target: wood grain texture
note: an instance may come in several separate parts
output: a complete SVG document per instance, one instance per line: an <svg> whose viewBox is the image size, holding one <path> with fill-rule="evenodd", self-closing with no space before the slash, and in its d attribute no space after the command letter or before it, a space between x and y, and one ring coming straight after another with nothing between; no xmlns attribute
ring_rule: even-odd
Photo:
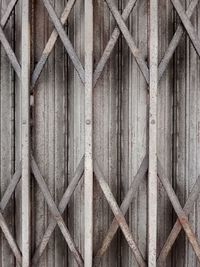
<svg viewBox="0 0 200 267"><path fill-rule="evenodd" d="M148 72L149 62L148 39L149 34L148 1L142 0L120 0L106 1L94 0L94 43L93 63L94 67L93 109L93 141L94 155L104 176L100 186L94 174L93 217L94 222L93 251L94 266L122 267L139 266L121 230L119 223L127 237L130 233L146 264L148 256L148 220L148 197L146 168L148 164L148 141L149 99ZM84 177L83 173L85 129L84 76L85 53L84 24L84 1L50 0L51 19L44 4L49 8L48 0L36 0L31 3L31 48L32 61L31 72L32 76L31 137L34 157L46 185L42 193L32 175L31 188L31 232L32 236L31 249L35 266L43 267L64 266L78 266L52 214L60 218L63 227L65 223L69 233L82 257L84 259ZM188 216L191 231L200 239L199 230L200 211L199 198L199 133L200 129L199 114L199 72L198 41L200 34L199 16L200 8L198 0L174 0L158 1L159 18L158 22L159 30L158 59L159 65L158 78L159 82L157 98L158 113L157 122L157 151L162 171L168 179L166 186L179 216ZM14 250L19 256L22 246L21 216L22 212L20 172L21 138L21 116L22 107L19 76L21 61L21 6L22 2L1 0L1 38L4 42L1 48L0 77L0 185L2 214L1 221ZM158 180L158 191L157 248L158 266L177 266L192 267L200 266L192 247L181 227L162 182ZM0 266L16 266L15 259L3 234L0 235ZM18 74L15 74L4 48L6 48ZM15 6L15 11L8 21L10 9ZM51 211L46 203L47 198L50 199ZM111 207L119 218L115 220ZM179 15L173 8L178 5ZM79 73L74 69L73 60ZM69 51L73 51L70 60ZM52 18L57 27L53 26ZM44 190L48 196L43 196Z"/></svg>

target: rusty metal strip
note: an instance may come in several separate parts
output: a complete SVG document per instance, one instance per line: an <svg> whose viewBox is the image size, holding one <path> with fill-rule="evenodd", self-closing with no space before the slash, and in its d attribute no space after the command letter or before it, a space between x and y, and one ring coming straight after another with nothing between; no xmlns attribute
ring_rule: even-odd
<svg viewBox="0 0 200 267"><path fill-rule="evenodd" d="M163 266L170 251L180 232L182 228L179 219L177 219L161 251L157 261L157 266L161 267ZM183 209L186 215L190 215L189 214L192 209L195 202L199 196L200 190L200 176L199 176L196 181L194 185Z"/></svg>
<svg viewBox="0 0 200 267"><path fill-rule="evenodd" d="M141 71L148 85L149 81L149 70L147 65L140 51L137 47L125 23L116 6L113 1L114 0L105 0L107 4L121 31L131 51L134 56L139 68Z"/></svg>
<svg viewBox="0 0 200 267"><path fill-rule="evenodd" d="M174 209L183 228L190 242L199 261L200 263L200 247L196 237L189 223L188 218L185 212L182 208L178 199L169 181L165 176L164 171L159 161L158 162L158 168L159 178L163 185L165 189L172 204Z"/></svg>
<svg viewBox="0 0 200 267"><path fill-rule="evenodd" d="M58 37L59 36L56 30L57 29L54 29L51 34L49 38L43 51L39 61L38 62L33 72L31 79L31 89L33 90L38 79L41 73L48 58L53 48L54 47ZM65 24L72 9L76 1L77 0L69 0L67 3L65 8L61 16L60 20L62 25L64 25Z"/></svg>
<svg viewBox="0 0 200 267"><path fill-rule="evenodd" d="M142 162L136 174L124 199L120 207L120 209L123 215L125 215L138 190L138 188L142 179L143 179L147 172L148 166L148 156L146 155L142 161ZM97 252L94 258L94 267L100 266L100 262L102 257L105 253L109 247L119 227L118 221L114 218L110 227L104 239L100 248Z"/></svg>
<svg viewBox="0 0 200 267"><path fill-rule="evenodd" d="M182 5L179 0L171 0L172 3L180 18L187 32L196 51L200 58L200 40L198 36L196 31L195 30L186 13Z"/></svg>
<svg viewBox="0 0 200 267"><path fill-rule="evenodd" d="M77 167L71 182L70 183L67 188L58 206L58 209L62 215L63 211L64 212L68 204L70 199L80 180L83 174L84 170L84 155ZM39 259L42 255L55 228L57 224L57 221L52 218L51 218L48 226L39 245L36 250L33 256L32 261L32 265L37 265Z"/></svg>
<svg viewBox="0 0 200 267"><path fill-rule="evenodd" d="M123 214L118 205L108 185L105 180L105 177L100 168L97 162L97 160L94 160L94 172L97 180L103 192L114 215L126 239L128 244L132 251L135 258L139 265L140 266L146 266L145 260L144 259L141 253L134 240L131 232L128 226Z"/></svg>
<svg viewBox="0 0 200 267"><path fill-rule="evenodd" d="M54 9L50 3L49 0L42 0L44 4L55 27L59 36L63 43L64 47L65 47L72 62L82 82L84 83L85 79L85 73L82 65L66 33L61 22L60 21Z"/></svg>
<svg viewBox="0 0 200 267"><path fill-rule="evenodd" d="M38 167L32 155L31 158L31 168L35 178L42 192L50 210L60 229L62 234L66 241L68 245L68 246L72 253L78 265L79 266L83 267L84 266L83 259L74 242L64 221L59 210L58 209L53 199L45 182L43 176L42 176Z"/></svg>

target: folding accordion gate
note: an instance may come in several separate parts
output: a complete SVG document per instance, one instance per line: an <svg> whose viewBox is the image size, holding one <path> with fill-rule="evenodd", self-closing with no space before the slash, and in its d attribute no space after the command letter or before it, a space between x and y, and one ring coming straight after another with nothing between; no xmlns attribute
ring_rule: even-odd
<svg viewBox="0 0 200 267"><path fill-rule="evenodd" d="M1 0L0 40L1 44L0 79L0 223L1 230L0 243L0 266L84 266L88 267L95 266L200 266L200 122L200 5L198 0L67 0Z"/></svg>

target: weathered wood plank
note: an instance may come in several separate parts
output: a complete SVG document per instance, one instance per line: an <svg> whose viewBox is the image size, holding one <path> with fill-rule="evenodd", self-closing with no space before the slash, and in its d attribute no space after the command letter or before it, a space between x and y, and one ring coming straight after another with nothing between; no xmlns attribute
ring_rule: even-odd
<svg viewBox="0 0 200 267"><path fill-rule="evenodd" d="M1 58L0 61L0 194L2 199L12 179L15 167L14 160L14 93L14 72L6 53L2 45L0 53ZM10 214L14 214L15 206L14 199L13 194L6 202L5 208L3 212L3 218L2 218L7 225L7 238L1 228L0 233L0 266L5 267L14 266L15 262L15 258L8 242L7 239L10 235L12 241L15 236L15 218ZM0 1L1 11L1 21L5 22L3 26L6 37L9 43L12 50L14 46L13 38L14 32L14 17L12 14L10 17L9 5L8 1L3 0ZM16 245L11 241L11 244Z"/></svg>

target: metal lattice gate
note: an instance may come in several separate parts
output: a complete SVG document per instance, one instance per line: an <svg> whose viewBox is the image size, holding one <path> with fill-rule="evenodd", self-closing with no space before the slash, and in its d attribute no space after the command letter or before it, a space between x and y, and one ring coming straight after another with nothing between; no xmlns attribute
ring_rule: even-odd
<svg viewBox="0 0 200 267"><path fill-rule="evenodd" d="M1 194L0 209L0 266L96 266L200 266L200 201L199 197L200 185L200 77L199 73L200 39L200 8L198 0L114 0L67 0L35 0L1 0L0 40L1 44L0 79L0 190Z"/></svg>

